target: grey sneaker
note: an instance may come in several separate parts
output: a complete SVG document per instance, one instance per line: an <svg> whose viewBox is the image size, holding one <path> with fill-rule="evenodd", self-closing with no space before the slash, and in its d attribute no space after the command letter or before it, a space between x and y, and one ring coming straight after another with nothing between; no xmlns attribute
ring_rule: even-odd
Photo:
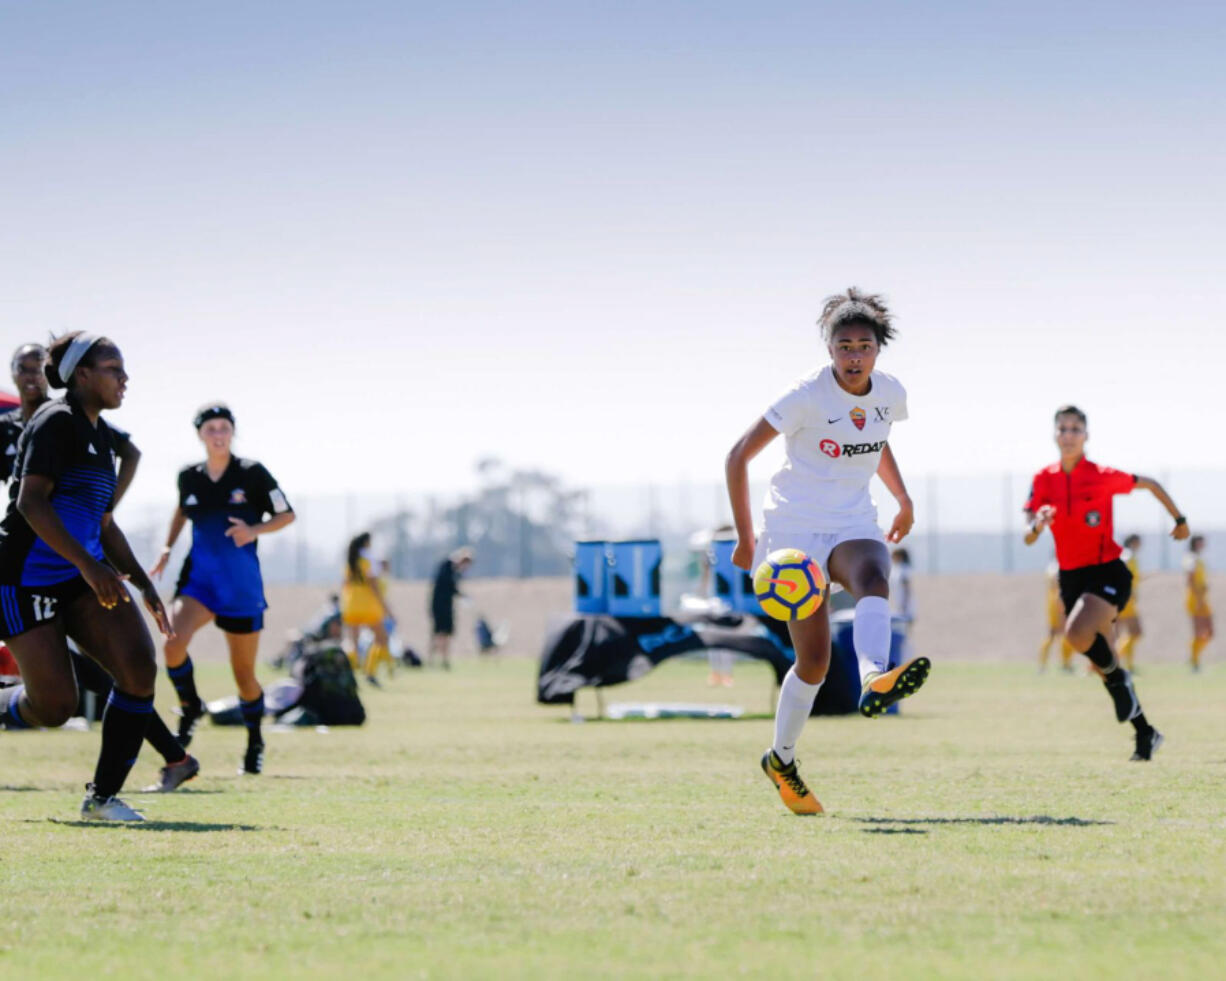
<svg viewBox="0 0 1226 981"><path fill-rule="evenodd" d="M173 791L184 783L198 775L200 769L200 765L197 759L187 754L182 761L162 767L159 772L159 782L143 788L143 793L168 793Z"/></svg>
<svg viewBox="0 0 1226 981"><path fill-rule="evenodd" d="M131 823L143 822L146 818L116 796L102 798L94 793L92 785L89 785L87 794L81 806L81 819L88 821Z"/></svg>

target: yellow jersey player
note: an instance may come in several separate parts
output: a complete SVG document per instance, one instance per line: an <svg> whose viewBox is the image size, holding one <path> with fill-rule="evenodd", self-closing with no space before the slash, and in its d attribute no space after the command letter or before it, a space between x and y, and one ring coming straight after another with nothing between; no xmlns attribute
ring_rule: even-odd
<svg viewBox="0 0 1226 981"><path fill-rule="evenodd" d="M1140 536L1134 533L1124 539L1124 547L1121 558L1131 574L1133 586L1131 594L1117 621L1117 630L1121 637L1118 646L1118 654L1128 672L1134 672L1134 657L1135 647L1142 635L1142 628L1138 610L1138 584L1141 577L1137 554L1141 545Z"/></svg>
<svg viewBox="0 0 1226 981"><path fill-rule="evenodd" d="M390 674L393 665L389 647L390 639L386 624L392 618L385 599L386 591L382 579L373 573L371 559L371 534L363 531L349 543L340 603L342 622L346 630L351 664L357 669L359 658L359 637L363 628L369 628L375 637L367 651L365 669L368 681L378 688L377 672L380 665L386 660Z"/></svg>
<svg viewBox="0 0 1226 981"><path fill-rule="evenodd" d="M1206 565L1201 555L1206 542L1202 535L1195 535L1189 541L1189 551L1184 561L1184 567L1187 577L1186 609L1191 619L1193 635L1191 645L1190 665L1193 671L1200 671L1201 653L1214 637L1212 613L1208 600L1208 583Z"/></svg>

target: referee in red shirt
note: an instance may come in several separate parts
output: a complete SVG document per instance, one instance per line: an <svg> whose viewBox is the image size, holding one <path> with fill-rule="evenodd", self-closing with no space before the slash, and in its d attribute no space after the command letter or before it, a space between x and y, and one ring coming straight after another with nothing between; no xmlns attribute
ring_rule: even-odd
<svg viewBox="0 0 1226 981"><path fill-rule="evenodd" d="M1066 613L1065 637L1072 647L1086 655L1102 674L1119 722L1132 722L1137 740L1133 761L1148 761L1163 743L1163 736L1148 722L1140 707L1129 672L1121 666L1111 642L1114 621L1127 603L1132 589L1132 575L1120 557L1122 550L1113 537L1113 497L1139 488L1152 492L1175 520L1171 536L1179 541L1190 536L1186 520L1165 490L1155 480L1095 464L1085 458L1084 447L1088 436L1086 414L1071 404L1055 412L1055 439L1062 459L1036 473L1025 509L1029 523L1024 542L1032 545L1049 526L1055 541L1061 595Z"/></svg>

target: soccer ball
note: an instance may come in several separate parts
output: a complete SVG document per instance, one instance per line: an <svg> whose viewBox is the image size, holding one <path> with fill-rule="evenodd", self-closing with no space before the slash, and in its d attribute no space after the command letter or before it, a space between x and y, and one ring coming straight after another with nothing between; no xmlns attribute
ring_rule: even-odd
<svg viewBox="0 0 1226 981"><path fill-rule="evenodd" d="M753 579L754 591L765 613L773 618L785 621L806 619L820 608L825 594L826 582L820 567L799 549L780 549L770 553L755 571Z"/></svg>

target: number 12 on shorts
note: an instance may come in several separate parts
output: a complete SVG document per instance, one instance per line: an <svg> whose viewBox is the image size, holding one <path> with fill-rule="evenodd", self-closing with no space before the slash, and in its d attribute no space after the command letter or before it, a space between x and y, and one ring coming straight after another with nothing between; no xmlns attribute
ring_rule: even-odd
<svg viewBox="0 0 1226 981"><path fill-rule="evenodd" d="M55 615L56 598L52 597L36 595L31 595L34 617L37 622L42 622L48 620L53 619Z"/></svg>

